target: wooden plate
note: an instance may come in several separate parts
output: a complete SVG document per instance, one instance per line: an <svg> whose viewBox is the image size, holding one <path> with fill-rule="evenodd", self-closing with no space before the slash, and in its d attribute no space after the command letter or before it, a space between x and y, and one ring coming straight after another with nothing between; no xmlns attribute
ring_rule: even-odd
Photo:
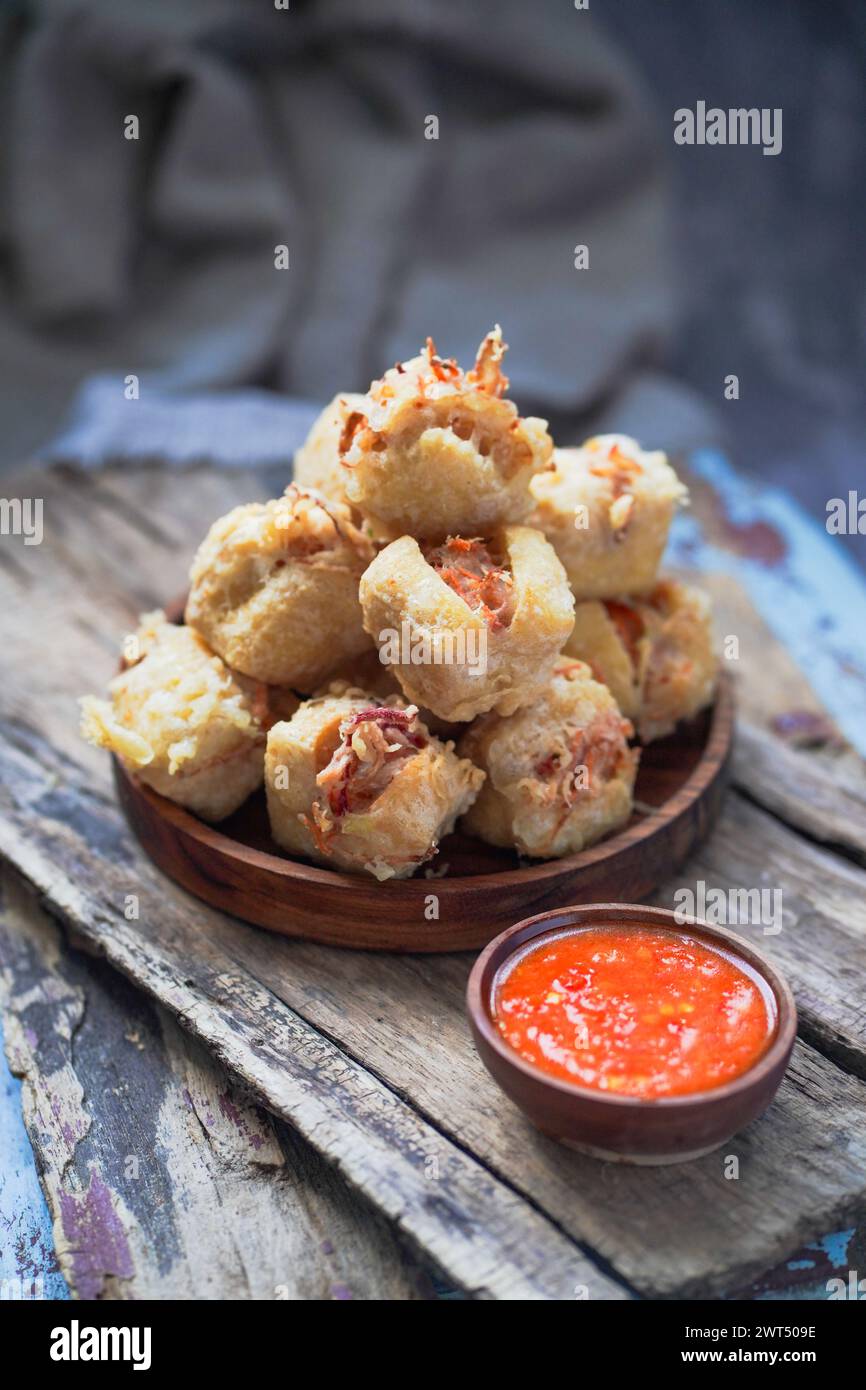
<svg viewBox="0 0 866 1390"><path fill-rule="evenodd" d="M517 856L458 833L446 838L431 868L434 876L380 884L371 878L342 874L284 856L270 837L263 791L255 794L229 818L214 828L135 780L115 760L115 776L120 801L131 826L148 854L167 875L207 903L246 921L277 932L342 947L427 952L478 949L519 919L565 904L640 900L671 875L708 833L719 809L732 740L733 698L730 676L723 674L714 706L670 736L644 748L635 792L638 806L627 828L582 853L557 860L520 864Z"/></svg>

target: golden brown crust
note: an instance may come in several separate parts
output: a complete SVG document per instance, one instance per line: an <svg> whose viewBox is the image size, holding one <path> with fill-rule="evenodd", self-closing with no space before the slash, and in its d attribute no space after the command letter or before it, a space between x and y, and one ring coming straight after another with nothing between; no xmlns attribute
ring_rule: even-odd
<svg viewBox="0 0 866 1390"><path fill-rule="evenodd" d="M82 700L84 737L113 750L141 780L211 821L231 813L263 779L267 741L267 801L274 837L286 850L338 869L383 878L408 876L429 858L461 814L470 834L545 859L577 851L628 821L638 756L627 744L633 719L644 742L660 737L711 701L716 676L708 602L702 595L656 574L674 511L688 496L662 453L646 453L625 435L598 436L577 449L554 450L545 420L522 418L508 396L499 326L483 340L471 370L440 356L430 338L419 356L388 371L363 395L341 393L322 411L295 457L295 479L282 498L238 507L212 525L193 562L185 628L167 624L162 613L144 615L126 671L111 684L108 701Z"/></svg>
<svg viewBox="0 0 866 1390"><path fill-rule="evenodd" d="M367 692L337 687L339 691L303 703L290 721L276 725L268 736L265 782L273 838L291 853L298 853L333 868L369 873L381 880L410 875L437 852L438 843L473 800L484 777L468 760L458 758L452 745L439 742L417 718L414 709L396 698L389 703L402 719L413 747L397 758L389 780L373 800L355 807L331 771L344 753L356 766L370 756L370 723L362 719L379 701ZM401 734L386 728L384 741L389 747ZM353 715L360 721L353 730Z"/></svg>
<svg viewBox="0 0 866 1390"><path fill-rule="evenodd" d="M642 612L650 638L650 647L643 673L639 733L644 743L672 732L677 722L692 717L712 702L718 677L718 661L715 653L711 603L708 597L695 587L663 579L655 588Z"/></svg>
<svg viewBox="0 0 866 1390"><path fill-rule="evenodd" d="M587 663L595 679L609 688L624 716L633 721L637 719L640 706L640 690L636 668L632 655L604 601L600 600L586 600L577 604L575 610L575 624L563 653Z"/></svg>
<svg viewBox="0 0 866 1390"><path fill-rule="evenodd" d="M288 487L284 498L238 507L213 525L193 562L186 619L234 669L261 681L306 692L315 688L340 664L369 649L370 643L363 630L358 594L358 579L374 554L371 542L356 529L346 508L294 483Z"/></svg>
<svg viewBox="0 0 866 1390"><path fill-rule="evenodd" d="M590 601L577 605L575 627L565 647L566 653L589 663L595 676L610 688L623 713L634 721L643 743L671 734L678 721L692 717L712 702L717 678L717 661L714 650L710 600L699 589L671 579L661 579L647 597L609 602Z"/></svg>
<svg viewBox="0 0 866 1390"><path fill-rule="evenodd" d="M315 489L331 500L346 503L345 488L346 472L340 461L340 442L349 417L362 407L365 397L359 393L341 392L333 398L315 421L304 443L294 454L293 479L301 487Z"/></svg>
<svg viewBox="0 0 866 1390"><path fill-rule="evenodd" d="M166 797L214 822L233 812L262 781L265 737L263 713L267 706L267 692L255 683L236 676L193 630L167 623L162 613L144 615L132 641L133 654L126 669L109 684L109 700L83 697L81 733L90 742L113 751L139 779Z"/></svg>
<svg viewBox="0 0 866 1390"><path fill-rule="evenodd" d="M459 751L487 772L487 780L463 822L464 829L493 844L513 847L531 857L553 858L580 851L626 823L630 815L638 754L626 744L632 727L621 715L608 689L592 679L588 668L582 662L560 659L543 693L534 699L532 706L505 718L490 713L475 723L458 745Z"/></svg>
<svg viewBox="0 0 866 1390"><path fill-rule="evenodd" d="M345 496L371 522L376 534L388 539L407 534L438 539L449 534L482 535L506 522L523 520L532 505L528 484L534 473L548 465L553 447L544 421L520 417L514 404L503 396L507 383L499 365L505 349L498 326L482 343L474 369L465 373L453 361L439 357L431 340L419 356L392 369L371 386L362 406L347 418L341 455L346 474Z"/></svg>
<svg viewBox="0 0 866 1390"><path fill-rule="evenodd" d="M385 704L394 697L403 700L403 692L393 668L381 662L378 652L374 649L370 649L359 657L339 667L321 687L312 692L315 697L331 693L344 693L350 689L360 690L376 696ZM419 705L419 716L422 722L430 731L442 740L454 740L464 731L465 725L440 718L427 707Z"/></svg>
<svg viewBox="0 0 866 1390"><path fill-rule="evenodd" d="M606 598L649 591L654 584L674 512L687 498L687 492L662 452L645 452L628 436L610 435L591 438L580 449L555 449L553 469L534 478L531 485L536 504L529 521L545 533L562 561L577 599Z"/></svg>
<svg viewBox="0 0 866 1390"><path fill-rule="evenodd" d="M541 533L525 526L507 526L490 538L491 549L505 569L508 614L504 621L483 605L475 608L443 578L412 537L405 536L387 546L370 565L361 580L360 591L365 626L396 675L406 696L447 721L467 721L490 709L507 715L529 700L546 679L573 623L573 601L562 565Z"/></svg>

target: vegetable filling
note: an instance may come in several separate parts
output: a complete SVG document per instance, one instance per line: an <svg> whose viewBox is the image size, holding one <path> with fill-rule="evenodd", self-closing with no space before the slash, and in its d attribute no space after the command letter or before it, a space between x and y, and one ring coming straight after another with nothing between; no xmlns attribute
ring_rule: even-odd
<svg viewBox="0 0 866 1390"><path fill-rule="evenodd" d="M498 631L508 627L512 620L514 608L513 577L507 565L496 560L481 540L450 537L444 544L427 552L426 559L449 587L457 593L472 610L481 613L491 631Z"/></svg>
<svg viewBox="0 0 866 1390"><path fill-rule="evenodd" d="M316 780L320 793L312 807L312 819L304 818L321 852L328 852L328 843L339 828L339 822L346 816L367 810L387 788L402 764L427 745L428 739L417 723L418 710L414 705L404 709L381 706L362 709L343 721L340 727L340 743Z"/></svg>
<svg viewBox="0 0 866 1390"><path fill-rule="evenodd" d="M618 775L628 754L627 740L633 733L632 724L612 711L598 716L588 725L570 730L565 726L558 733L555 744L545 756L535 764L534 775L543 785L543 800L548 803L558 803L562 812L557 827L561 826L578 800L598 795L605 784Z"/></svg>

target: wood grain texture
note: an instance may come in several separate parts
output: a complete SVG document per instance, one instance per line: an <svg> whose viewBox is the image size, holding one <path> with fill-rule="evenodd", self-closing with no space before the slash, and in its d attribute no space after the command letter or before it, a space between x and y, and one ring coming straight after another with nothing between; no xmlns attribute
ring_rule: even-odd
<svg viewBox="0 0 866 1390"><path fill-rule="evenodd" d="M684 869L677 882L653 896L659 906L677 907L676 894L684 889L695 895L721 889L734 929L754 941L784 970L796 994L801 1034L859 1076L866 1076L866 875L863 870L813 844L737 793L730 797L715 833ZM759 898L762 892L769 912L764 920Z"/></svg>
<svg viewBox="0 0 866 1390"><path fill-rule="evenodd" d="M212 827L136 780L115 760L115 780L119 801L143 848L165 874L214 907L286 936L300 936L330 945L367 949L441 952L479 948L518 919L566 903L641 899L654 890L709 833L720 807L732 741L734 713L730 678L724 673L714 707L667 739L645 749L634 795L641 806L624 829L579 854L519 867L517 855L458 833L444 839L431 874L381 884L366 876L339 873L282 855L270 837L263 793L256 793L228 820Z"/></svg>
<svg viewBox="0 0 866 1390"><path fill-rule="evenodd" d="M142 956L136 933L95 933L87 922L91 903L85 916L72 911L68 920L87 941L105 949L105 958L171 1008L185 1028L207 1044L261 1100L305 1134L312 1146L381 1211L462 1290L473 1298L565 1300L579 1296L612 1299L627 1296L621 1286L601 1272L569 1239L420 1116L381 1081L302 1020L220 954L194 959L187 949L175 955L149 950Z"/></svg>
<svg viewBox="0 0 866 1390"><path fill-rule="evenodd" d="M8 869L3 876L3 905L0 920L0 992L9 1060L23 1084L23 1107L53 1219L58 1265L73 1295L83 1299L170 1299L409 1300L431 1296L431 1287L379 1215L353 1193L297 1133L272 1118L175 1020L100 962L64 948L57 927Z"/></svg>
<svg viewBox="0 0 866 1390"><path fill-rule="evenodd" d="M742 771L744 794L730 793L713 836L658 894L667 906L677 888L715 881L726 888L780 887L786 913L781 934L757 940L793 978L807 1041L797 1045L791 1070L768 1114L733 1142L741 1177L729 1182L714 1156L686 1168L637 1173L583 1159L537 1137L487 1078L471 1045L462 1008L469 958L339 952L258 932L194 901L160 875L136 845L118 811L105 756L79 743L73 695L102 685L114 668L118 641L139 610L182 588L188 556L210 519L234 504L269 491L250 474L167 473L143 468L124 478L44 475L46 539L41 548L18 547L0 575L0 630L18 656L0 690L0 851L44 897L48 910L166 1007L274 1112L286 1118L469 1296L563 1298L584 1284L592 1297L620 1297L631 1288L650 1294L711 1293L737 1286L815 1236L864 1212L864 1037L859 1001L864 999L864 871L803 834L800 822L758 804ZM741 703L772 750L772 718L793 706L820 709L806 682L732 580L712 582L725 609L719 630L739 633L742 659L731 665ZM809 754L809 767L858 775L854 758ZM126 921L123 903L130 893L139 898L140 921Z"/></svg>
<svg viewBox="0 0 866 1390"><path fill-rule="evenodd" d="M0 813L0 850L14 860L65 920L106 954L108 959L172 1009L276 1112L292 1120L378 1205L401 1222L463 1288L494 1295L560 1297L573 1272L564 1257L540 1254L533 1210L529 1232L516 1229L523 1193L553 1221L548 1233L596 1250L629 1285L649 1295L710 1294L751 1277L812 1236L850 1218L866 1205L866 1142L860 1122L866 1086L806 1045L798 1045L791 1071L768 1114L733 1141L730 1151L741 1159L741 1176L734 1188L724 1178L724 1154L711 1155L683 1170L612 1170L539 1138L487 1077L469 1039L462 1000L471 959L342 952L259 933L194 902L163 878L132 841L111 799L75 782L72 767L65 769L62 820L50 815L50 775L21 753L5 759L0 773L16 804ZM454 1210L472 1211L472 1229L484 1232L484 1249L498 1245L496 1285L484 1255L485 1282L466 1278L478 1256L453 1236ZM442 1179L448 1215L442 1228L419 1203L424 1195L423 1169L432 1155ZM132 890L140 896L141 921L125 921L123 899ZM497 1189L510 1211L507 1236L495 1226ZM531 1278L516 1282L516 1259L529 1261ZM38 833L32 833L28 805L42 808Z"/></svg>
<svg viewBox="0 0 866 1390"><path fill-rule="evenodd" d="M777 742L770 743L753 725L742 723L738 726L733 773L737 786L758 804L787 824L815 841L866 865L866 783L862 777L857 778L847 765L835 766Z"/></svg>

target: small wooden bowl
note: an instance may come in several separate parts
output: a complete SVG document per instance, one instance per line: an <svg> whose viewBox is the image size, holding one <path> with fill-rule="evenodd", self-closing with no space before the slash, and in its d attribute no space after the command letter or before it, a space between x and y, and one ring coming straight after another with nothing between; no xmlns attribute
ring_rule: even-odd
<svg viewBox="0 0 866 1390"><path fill-rule="evenodd" d="M544 1134L581 1152L602 1159L646 1166L690 1161L712 1151L764 1112L773 1098L788 1065L796 1034L796 1009L789 986L770 962L748 942L728 930L691 919L681 919L667 909L614 903L563 908L531 917L511 927L488 945L475 962L467 987L467 1009L476 1046L486 1067L508 1096ZM602 1092L563 1081L535 1069L504 1041L493 1019L493 992L497 975L508 959L528 942L566 930L603 924L649 926L692 935L737 957L763 978L774 995L777 1012L776 1032L766 1052L746 1072L720 1087L690 1095L646 1099Z"/></svg>

